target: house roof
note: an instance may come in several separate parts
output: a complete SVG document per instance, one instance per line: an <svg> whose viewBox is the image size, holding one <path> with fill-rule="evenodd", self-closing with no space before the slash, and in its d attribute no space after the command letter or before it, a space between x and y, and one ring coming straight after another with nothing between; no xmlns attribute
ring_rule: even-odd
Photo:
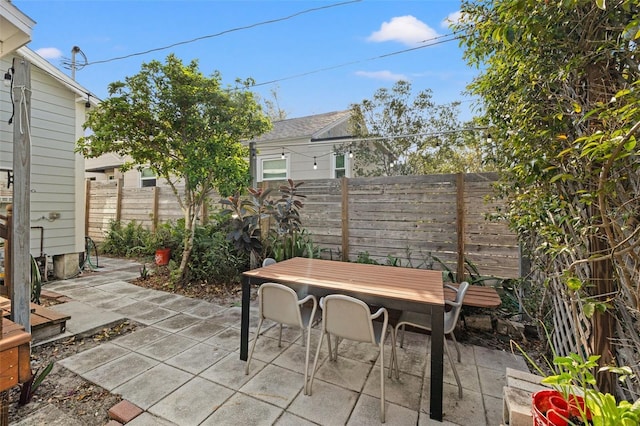
<svg viewBox="0 0 640 426"><path fill-rule="evenodd" d="M31 37L32 29L35 24L33 20L23 13L9 1L5 0L0 0L0 57L7 55L30 41Z"/></svg>
<svg viewBox="0 0 640 426"><path fill-rule="evenodd" d="M350 115L350 110L338 111L308 116L283 120L274 122L272 130L252 140L254 142L264 142L280 140L285 140L305 138L313 139L318 135L335 126L349 119Z"/></svg>

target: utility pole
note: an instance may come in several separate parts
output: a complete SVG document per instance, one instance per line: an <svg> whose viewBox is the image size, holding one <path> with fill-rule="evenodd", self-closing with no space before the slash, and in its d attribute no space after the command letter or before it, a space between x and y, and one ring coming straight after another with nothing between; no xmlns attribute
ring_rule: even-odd
<svg viewBox="0 0 640 426"><path fill-rule="evenodd" d="M71 57L71 77L75 82L76 64L76 54L81 52L81 49L77 46L73 46L71 52L72 56Z"/></svg>
<svg viewBox="0 0 640 426"><path fill-rule="evenodd" d="M11 88L13 97L13 106L15 113L13 125L13 217L11 235L11 275L12 279L11 310L12 320L23 326L26 332L31 333L30 314L31 289L30 226L30 180L31 158L31 116L30 112L31 100L31 90L30 63L22 58L13 58L13 83Z"/></svg>

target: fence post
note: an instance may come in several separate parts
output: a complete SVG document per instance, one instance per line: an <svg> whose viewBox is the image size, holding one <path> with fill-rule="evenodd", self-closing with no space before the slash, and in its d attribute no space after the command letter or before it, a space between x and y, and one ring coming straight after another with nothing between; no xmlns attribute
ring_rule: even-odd
<svg viewBox="0 0 640 426"><path fill-rule="evenodd" d="M456 198L457 212L456 216L457 230L457 244L458 248L457 269L456 277L458 282L464 281L465 277L465 230L464 197L464 193L465 177L464 173L457 173L456 178Z"/></svg>
<svg viewBox="0 0 640 426"><path fill-rule="evenodd" d="M348 179L345 175L341 179L341 193L342 197L341 206L342 215L341 219L342 225L342 261L349 261L349 210L348 199L349 201Z"/></svg>
<svg viewBox="0 0 640 426"><path fill-rule="evenodd" d="M257 172L256 168L257 164L256 153L256 142L250 142L249 145L250 156L249 161L249 168L251 179L251 187L256 188L257 184Z"/></svg>
<svg viewBox="0 0 640 426"><path fill-rule="evenodd" d="M86 178L85 183L85 236L89 236L90 211L91 201L91 180Z"/></svg>
<svg viewBox="0 0 640 426"><path fill-rule="evenodd" d="M116 184L117 186L116 205L116 209L115 220L120 223L122 211L122 203L123 181L123 177L119 177Z"/></svg>
<svg viewBox="0 0 640 426"><path fill-rule="evenodd" d="M152 211L152 232L155 233L157 232L159 219L158 215L159 211L159 191L157 186L152 188L152 192L153 196L152 205L153 210Z"/></svg>

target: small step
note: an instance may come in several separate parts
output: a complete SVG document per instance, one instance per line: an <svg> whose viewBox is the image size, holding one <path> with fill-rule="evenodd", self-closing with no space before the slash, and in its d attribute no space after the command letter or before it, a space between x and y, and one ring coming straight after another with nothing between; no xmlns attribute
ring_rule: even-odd
<svg viewBox="0 0 640 426"><path fill-rule="evenodd" d="M66 331L66 321L72 317L31 302L30 307L31 312L30 319L32 342L36 343L43 340L49 339ZM3 317L10 318L11 301L0 296L0 306L3 310Z"/></svg>

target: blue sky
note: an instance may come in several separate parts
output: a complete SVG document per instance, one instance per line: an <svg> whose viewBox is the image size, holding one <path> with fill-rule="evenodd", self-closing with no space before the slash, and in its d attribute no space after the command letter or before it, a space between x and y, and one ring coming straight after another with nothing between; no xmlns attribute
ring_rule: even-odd
<svg viewBox="0 0 640 426"><path fill-rule="evenodd" d="M186 63L197 58L201 72L208 75L218 69L226 85L238 78L252 78L259 84L276 80L275 84L264 84L252 90L267 98L271 90L276 89L281 107L290 118L346 109L352 104L371 97L378 88L392 86L395 80L402 78L412 81L414 91L431 88L436 103L463 101L460 118L467 121L471 116L472 101L462 93L477 71L465 65L457 40L450 41L374 60L370 59L448 39L447 19L454 19L461 3L455 0L398 1L364 0L331 7L341 1L241 1L187 0L179 1L13 0L13 4L36 22L29 47L70 75L62 63L63 58L70 59L72 46L79 46L90 64L76 71L76 80L100 98L106 98L108 84L137 73L142 63L155 59L163 61L169 53L174 53ZM124 59L100 62L271 20L277 20L314 8L320 9L286 19Z"/></svg>

